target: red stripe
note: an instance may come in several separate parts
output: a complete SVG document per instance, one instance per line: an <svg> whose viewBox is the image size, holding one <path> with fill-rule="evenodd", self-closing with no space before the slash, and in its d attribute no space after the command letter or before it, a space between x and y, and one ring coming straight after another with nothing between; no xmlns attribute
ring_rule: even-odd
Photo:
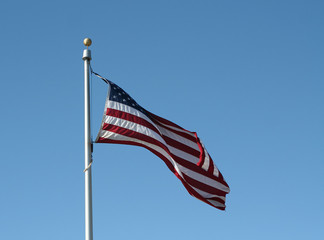
<svg viewBox="0 0 324 240"><path fill-rule="evenodd" d="M151 116L152 119L152 117L154 118L158 121L164 124L165 124L181 129L189 132L188 130L184 129L176 124L170 121L156 115L152 113L147 111Z"/></svg>
<svg viewBox="0 0 324 240"><path fill-rule="evenodd" d="M199 158L200 154L200 152L195 149L192 148L185 144L179 142L171 138L164 135L162 135L163 139L165 140L167 144L180 150L194 156L195 157Z"/></svg>
<svg viewBox="0 0 324 240"><path fill-rule="evenodd" d="M223 176L220 171L218 171L219 175L218 177L223 184L229 188L229 186L224 179Z"/></svg>
<svg viewBox="0 0 324 240"><path fill-rule="evenodd" d="M203 147L203 144L202 146L201 142L196 133L195 134L196 138L197 136L197 140L199 147L203 153L203 155L202 155L200 160L201 162L200 161L200 165L201 167L204 163L206 158L205 154L205 150L208 151ZM209 166L207 171L211 174L215 173L214 172L214 165L212 159L208 153L208 152L207 153L209 158L209 162L210 160Z"/></svg>
<svg viewBox="0 0 324 240"><path fill-rule="evenodd" d="M227 193L211 186L203 183L192 178L183 173L183 176L186 181L191 185L201 190L214 195L225 197ZM225 203L224 201L223 203Z"/></svg>
<svg viewBox="0 0 324 240"><path fill-rule="evenodd" d="M203 154L200 156L200 160L198 164L199 166L203 166L204 163L206 159L205 153L205 149L201 143L201 142L196 133L195 134L197 138L197 143L200 149ZM214 171L214 165L212 159L208 153L209 152L207 152L209 159L209 165L207 171L211 174L213 175Z"/></svg>
<svg viewBox="0 0 324 240"><path fill-rule="evenodd" d="M196 133L195 134L195 135L197 139L197 144L200 150L200 152L199 161L197 165L200 167L203 166L205 159L205 154L204 149L201 143L199 138L198 137Z"/></svg>
<svg viewBox="0 0 324 240"><path fill-rule="evenodd" d="M149 122L146 120L142 118L126 112L117 110L115 109L107 108L106 115L109 116L120 118L125 120L133 122L146 127L154 131L158 134L161 135L161 134L157 128Z"/></svg>
<svg viewBox="0 0 324 240"><path fill-rule="evenodd" d="M163 125L154 119L153 118L151 119L159 128L159 126L165 128L165 129L181 136L187 139L196 143L197 141L197 139L191 134L195 134L194 133L190 132L187 133L179 131L176 130L168 127L164 125Z"/></svg>
<svg viewBox="0 0 324 240"><path fill-rule="evenodd" d="M210 160L210 164L208 170L209 173L214 174L214 164L212 159L210 155L208 154Z"/></svg>

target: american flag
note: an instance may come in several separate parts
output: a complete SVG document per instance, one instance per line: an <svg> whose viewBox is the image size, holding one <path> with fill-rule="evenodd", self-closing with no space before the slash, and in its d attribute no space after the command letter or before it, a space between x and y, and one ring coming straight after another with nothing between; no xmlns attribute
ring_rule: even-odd
<svg viewBox="0 0 324 240"><path fill-rule="evenodd" d="M230 190L222 175L212 160L206 149L195 132L191 132L177 125L146 110L142 107L128 94L121 88L114 83L96 73L93 73L110 85L105 105L105 110L101 126L98 135L96 139L96 143L109 143L134 145L144 147L162 159L170 170L178 177L184 186L191 195L212 206L221 210L225 210L225 205L226 195Z"/></svg>

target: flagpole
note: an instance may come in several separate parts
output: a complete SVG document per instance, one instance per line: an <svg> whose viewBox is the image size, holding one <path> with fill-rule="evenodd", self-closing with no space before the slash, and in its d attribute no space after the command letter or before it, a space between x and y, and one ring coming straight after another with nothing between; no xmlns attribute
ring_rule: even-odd
<svg viewBox="0 0 324 240"><path fill-rule="evenodd" d="M85 37L84 41L84 45L88 47L84 49L82 58L84 61L84 118L85 126L84 124L85 136L85 194L85 240L93 240L93 231L92 210L92 191L91 168L92 159L91 154L91 137L90 132L91 134L90 123L90 94L89 73L89 69L91 57L91 52L88 48L91 45L91 39Z"/></svg>

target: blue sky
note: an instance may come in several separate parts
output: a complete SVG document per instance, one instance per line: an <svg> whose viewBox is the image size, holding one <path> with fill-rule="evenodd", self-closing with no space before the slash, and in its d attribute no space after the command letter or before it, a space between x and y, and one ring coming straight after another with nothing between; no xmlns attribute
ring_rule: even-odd
<svg viewBox="0 0 324 240"><path fill-rule="evenodd" d="M19 1L3 2L0 9L1 81L0 95L1 113L1 173L0 217L1 235L3 239L84 239L83 77L82 42L85 37L92 38L92 66L95 71L113 81L126 90L137 102L150 111L198 133L231 188L225 213L213 208L190 196L161 160L147 150L137 147L105 144L95 145L93 171L94 239L253 239L322 239L324 235L324 115L323 110L324 72L323 67L324 57L324 1L218 1ZM92 134L97 134L103 111L107 88L103 82L93 76L92 85Z"/></svg>

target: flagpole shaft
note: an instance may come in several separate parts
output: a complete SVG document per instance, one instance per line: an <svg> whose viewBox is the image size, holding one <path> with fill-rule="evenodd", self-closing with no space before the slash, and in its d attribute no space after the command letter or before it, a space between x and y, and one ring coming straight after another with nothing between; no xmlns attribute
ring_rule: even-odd
<svg viewBox="0 0 324 240"><path fill-rule="evenodd" d="M85 172L85 240L93 240L93 231L92 210L92 186L91 167L88 167L91 162L91 144L90 113L90 95L89 72L89 66L91 58L91 52L89 49L85 49L83 53L84 67L84 114L85 124L84 128L85 132L85 169L87 169Z"/></svg>

